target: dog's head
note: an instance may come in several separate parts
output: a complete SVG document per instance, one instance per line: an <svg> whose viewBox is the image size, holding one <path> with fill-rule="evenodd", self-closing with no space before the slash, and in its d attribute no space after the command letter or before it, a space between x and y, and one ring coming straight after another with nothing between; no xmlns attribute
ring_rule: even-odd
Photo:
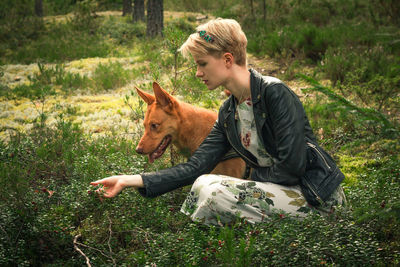
<svg viewBox="0 0 400 267"><path fill-rule="evenodd" d="M177 118L177 108L179 104L177 100L163 89L154 81L153 86L154 95L149 94L136 87L137 92L140 96L148 105L144 120L144 133L136 149L136 152L141 154L148 155L150 163L153 163L155 159L161 157L171 142L176 139L177 125L178 125Z"/></svg>

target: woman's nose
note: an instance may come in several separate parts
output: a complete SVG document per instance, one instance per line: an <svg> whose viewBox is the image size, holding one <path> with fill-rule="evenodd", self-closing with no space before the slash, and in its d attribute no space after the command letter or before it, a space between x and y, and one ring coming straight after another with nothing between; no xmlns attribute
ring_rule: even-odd
<svg viewBox="0 0 400 267"><path fill-rule="evenodd" d="M197 68L196 75L196 77L200 77L203 76L203 72L198 69L200 68Z"/></svg>

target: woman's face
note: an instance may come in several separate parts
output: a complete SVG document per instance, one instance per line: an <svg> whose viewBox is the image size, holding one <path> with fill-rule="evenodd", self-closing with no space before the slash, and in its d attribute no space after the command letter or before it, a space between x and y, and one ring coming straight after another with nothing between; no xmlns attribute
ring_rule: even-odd
<svg viewBox="0 0 400 267"><path fill-rule="evenodd" d="M224 57L223 56L219 57L215 57L210 55L205 55L199 56L192 55L197 65L196 77L200 78L205 84L209 90L213 90L219 86L224 85L227 77L227 70Z"/></svg>

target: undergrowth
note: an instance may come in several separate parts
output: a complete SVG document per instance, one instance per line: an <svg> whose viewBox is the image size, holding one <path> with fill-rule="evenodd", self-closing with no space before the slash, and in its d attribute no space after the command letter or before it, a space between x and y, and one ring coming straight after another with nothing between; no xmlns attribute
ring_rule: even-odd
<svg viewBox="0 0 400 267"><path fill-rule="evenodd" d="M75 242L96 266L107 266L114 262L119 265L142 265L154 263L163 267L184 263L194 265L206 265L210 264L236 266L261 265L328 265L332 264L348 266L375 265L399 262L395 252L399 250L399 181L400 177L399 158L389 152L399 148L400 144L394 141L372 143L370 152L361 151L371 157L367 165L356 170L357 181L345 187L349 204L347 209L339 210L335 216L325 218L315 215L299 221L278 214L265 224L249 225L240 220L231 227L206 227L192 222L179 211L188 189L184 188L155 199L145 199L132 190L126 190L114 199L101 201L88 184L92 180L120 173L136 173L167 167L163 161L150 169L145 160L134 152L136 142L113 136L92 140L83 135L78 125L61 119L54 128L38 126L30 134L14 133L9 143L1 142L1 217L2 233L0 250L2 265L31 265L54 264L81 265L85 260L73 250L74 237L78 237ZM350 148L346 146L339 153L347 154ZM378 150L380 156L376 159L370 155ZM345 172L347 162L341 160Z"/></svg>

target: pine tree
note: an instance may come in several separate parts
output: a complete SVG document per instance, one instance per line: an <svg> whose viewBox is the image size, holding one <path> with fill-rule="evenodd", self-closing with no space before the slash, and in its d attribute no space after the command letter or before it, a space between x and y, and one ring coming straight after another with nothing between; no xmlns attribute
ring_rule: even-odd
<svg viewBox="0 0 400 267"><path fill-rule="evenodd" d="M144 0L134 0L133 12L132 16L133 22L141 21L145 21L145 14L144 10L145 10L144 4Z"/></svg>
<svg viewBox="0 0 400 267"><path fill-rule="evenodd" d="M163 29L163 0L149 0L147 4L147 36L152 37L159 35L162 35Z"/></svg>
<svg viewBox="0 0 400 267"><path fill-rule="evenodd" d="M123 5L122 16L127 16L125 15L131 14L132 10L132 4L131 0L123 0Z"/></svg>

